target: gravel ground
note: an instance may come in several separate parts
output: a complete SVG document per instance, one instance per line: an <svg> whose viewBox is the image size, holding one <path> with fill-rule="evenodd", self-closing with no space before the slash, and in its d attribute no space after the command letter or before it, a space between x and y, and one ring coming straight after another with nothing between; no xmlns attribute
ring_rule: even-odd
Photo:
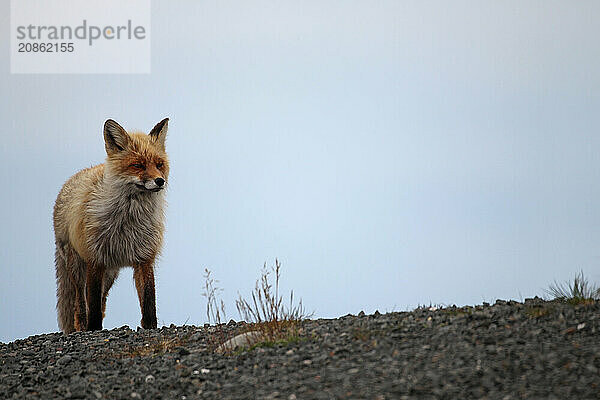
<svg viewBox="0 0 600 400"><path fill-rule="evenodd" d="M24 398L135 399L326 399L342 398L361 399L474 399L600 399L600 303L578 306L543 301L536 298L523 303L498 301L494 304L460 308L420 309L410 312L349 316L331 320L311 320L303 323L302 340L270 347L261 347L231 355L218 355L211 351L211 339L219 335L216 327L174 326L145 331L132 331L127 327L91 333L75 333L67 336L57 333L34 336L7 344L0 344L0 399ZM232 333L242 331L244 324L231 323L220 330Z"/></svg>

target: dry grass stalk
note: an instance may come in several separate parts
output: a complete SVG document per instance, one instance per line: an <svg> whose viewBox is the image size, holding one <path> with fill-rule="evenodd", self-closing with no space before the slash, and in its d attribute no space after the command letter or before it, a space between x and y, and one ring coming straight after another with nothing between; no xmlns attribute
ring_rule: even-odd
<svg viewBox="0 0 600 400"><path fill-rule="evenodd" d="M207 298L207 303L206 312L208 323L214 325L214 333L208 336L209 347L216 350L220 345L228 340L229 336L224 328L223 320L226 319L225 305L222 299L218 299L218 294L222 292L222 289L218 287L218 281L211 276L211 271L205 267L205 272L204 276L205 280L205 286L202 295Z"/></svg>
<svg viewBox="0 0 600 400"><path fill-rule="evenodd" d="M268 268L265 262L260 279L256 282L255 287L251 294L251 301L247 301L240 295L236 301L236 306L241 318L250 324L247 330L259 331L263 336L265 342L271 342L286 341L298 336L299 332L299 323L310 316L306 313L301 300L295 305L293 291L290 292L290 302L287 308L283 303L283 298L279 293L279 285L281 273L281 263L276 258L274 267ZM274 274L274 284L270 281Z"/></svg>
<svg viewBox="0 0 600 400"><path fill-rule="evenodd" d="M584 304L590 304L600 300L600 288L589 282L584 276L583 271L575 276L573 282L566 282L562 284L555 281L546 291L547 294L553 297L553 300L563 301L573 305Z"/></svg>
<svg viewBox="0 0 600 400"><path fill-rule="evenodd" d="M297 341L300 333L300 322L311 316L306 313L301 300L294 304L294 294L291 290L289 307L283 304L283 298L279 293L279 285L281 270L281 263L276 258L274 267L268 268L265 264L252 292L250 302L240 295L236 301L236 306L242 320L248 323L237 337L227 333L222 322L226 315L224 302L218 299L218 294L223 291L217 287L218 281L212 277L209 270L205 268L205 289L203 294L207 299L207 317L210 324L215 324L215 331L209 340L212 349L220 353L230 353L234 350L233 346L239 347L237 343L246 340L247 345L242 347L254 347L264 345L272 345L276 343ZM270 282L274 274L274 283Z"/></svg>

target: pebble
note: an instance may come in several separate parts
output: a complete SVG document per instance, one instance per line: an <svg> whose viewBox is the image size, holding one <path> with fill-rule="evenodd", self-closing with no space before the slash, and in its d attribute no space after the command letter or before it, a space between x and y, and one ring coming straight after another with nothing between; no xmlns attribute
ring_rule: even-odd
<svg viewBox="0 0 600 400"><path fill-rule="evenodd" d="M72 357L68 355L64 355L57 360L56 364L59 365L65 365L71 362L72 358Z"/></svg>
<svg viewBox="0 0 600 400"><path fill-rule="evenodd" d="M180 347L178 351L179 355L182 356L189 355L190 353L191 352L187 349L183 347Z"/></svg>

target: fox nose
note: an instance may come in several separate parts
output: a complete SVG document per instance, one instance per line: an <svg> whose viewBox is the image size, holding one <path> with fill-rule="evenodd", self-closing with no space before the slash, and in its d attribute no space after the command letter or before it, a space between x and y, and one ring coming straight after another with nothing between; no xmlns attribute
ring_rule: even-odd
<svg viewBox="0 0 600 400"><path fill-rule="evenodd" d="M162 187L164 185L165 181L164 179L159 177L155 179L155 182L158 187Z"/></svg>

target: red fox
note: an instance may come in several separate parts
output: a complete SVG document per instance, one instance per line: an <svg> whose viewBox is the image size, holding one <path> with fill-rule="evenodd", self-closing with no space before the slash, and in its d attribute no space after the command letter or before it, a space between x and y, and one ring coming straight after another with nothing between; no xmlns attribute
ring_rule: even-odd
<svg viewBox="0 0 600 400"><path fill-rule="evenodd" d="M157 328L155 295L154 262L162 246L164 227L165 189L168 179L169 165L164 145L169 122L167 118L157 124L148 135L141 133L128 133L116 122L110 119L104 123L104 138L107 157L105 163L79 171L64 184L55 203L53 217L56 249L55 258L57 289L57 311L59 328L66 333L84 330L101 330L104 316L107 296L122 267L132 266L142 315L141 326L146 329Z"/></svg>

